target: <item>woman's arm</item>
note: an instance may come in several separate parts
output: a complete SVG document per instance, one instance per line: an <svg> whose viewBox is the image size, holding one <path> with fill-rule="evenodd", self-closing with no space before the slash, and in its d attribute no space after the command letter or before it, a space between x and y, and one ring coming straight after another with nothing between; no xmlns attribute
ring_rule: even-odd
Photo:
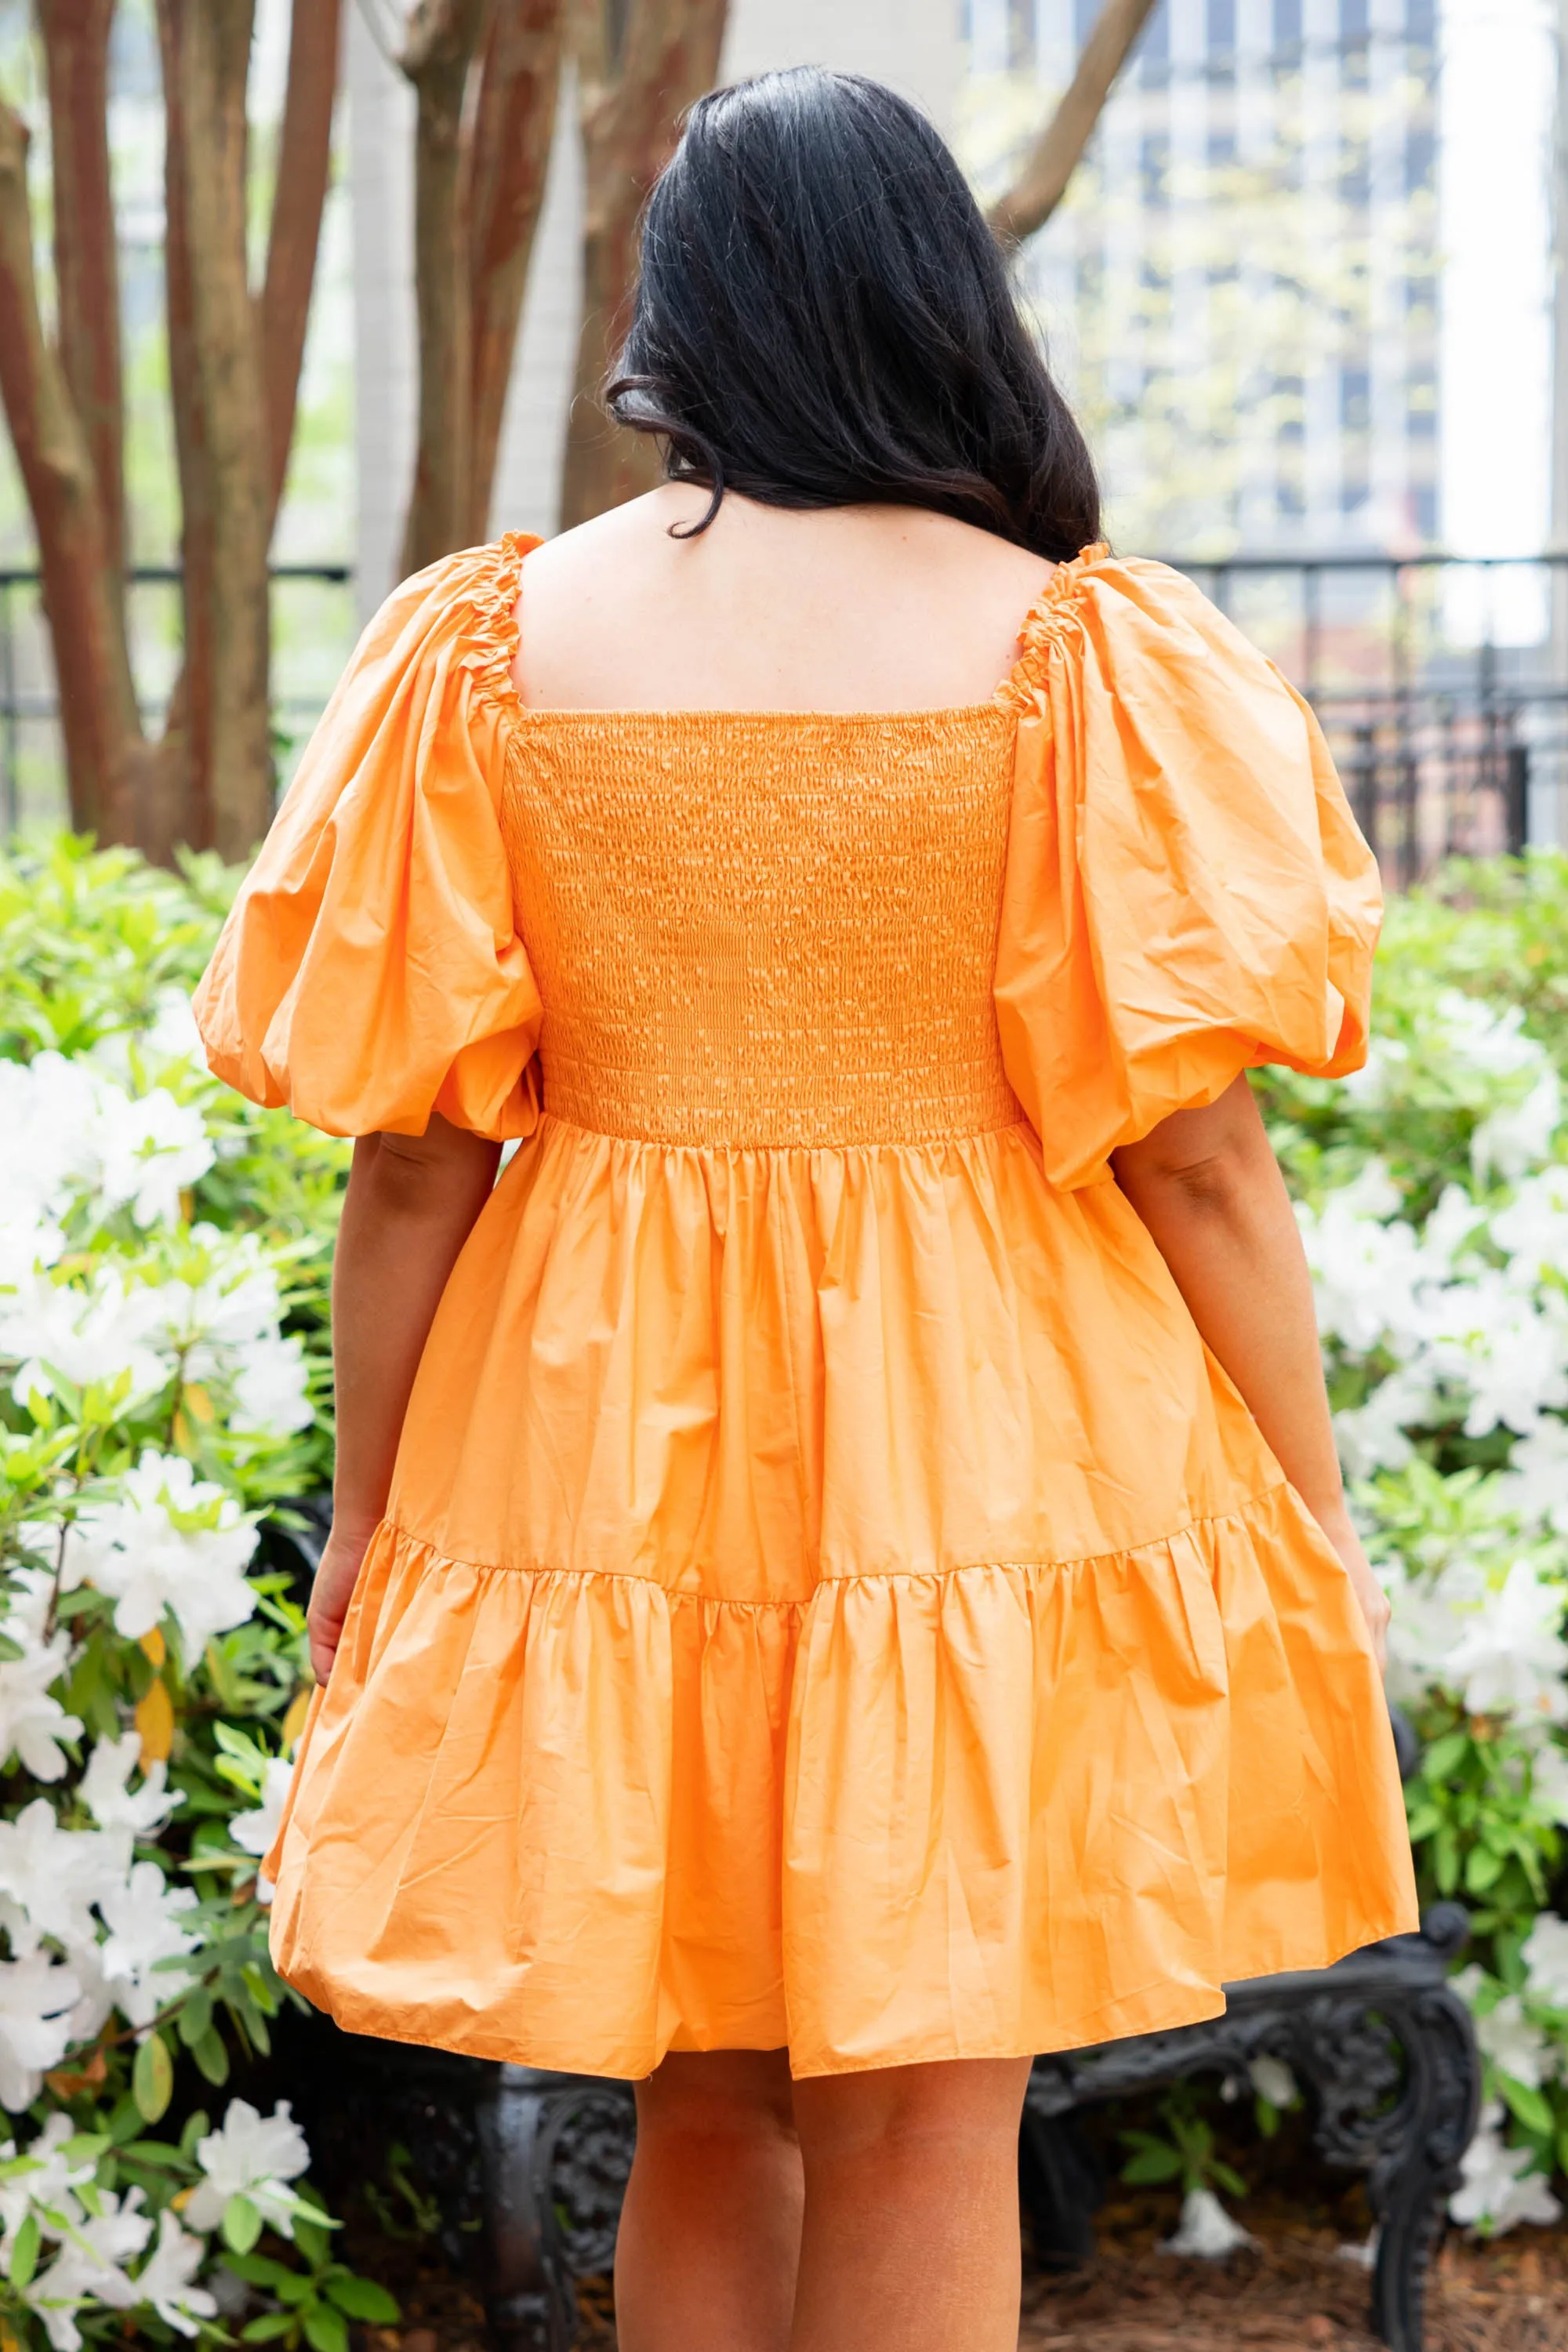
<svg viewBox="0 0 1568 2352"><path fill-rule="evenodd" d="M1175 1113L1112 1160L1118 1181L1161 1251L1204 1339L1239 1391L1272 1452L1345 1566L1367 1622L1380 1664L1384 1662L1388 1608L1347 1512L1333 1442L1308 1269L1291 1205L1245 1075L1207 1108Z"/></svg>
<svg viewBox="0 0 1568 2352"><path fill-rule="evenodd" d="M384 1510L405 1414L426 1340L453 1265L492 1188L501 1147L452 1126L437 1115L424 1136L373 1135L356 1141L331 1276L337 1436L332 1528L314 1583L309 1613L311 1663L319 1681L328 1677L364 1549Z"/></svg>

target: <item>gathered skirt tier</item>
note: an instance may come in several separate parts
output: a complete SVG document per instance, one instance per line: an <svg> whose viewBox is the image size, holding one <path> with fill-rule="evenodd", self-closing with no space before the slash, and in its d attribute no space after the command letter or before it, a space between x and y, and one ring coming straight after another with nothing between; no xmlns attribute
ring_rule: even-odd
<svg viewBox="0 0 1568 2352"><path fill-rule="evenodd" d="M548 1118L507 1167L447 1285L411 1402L387 1517L366 1557L330 1684L316 1694L268 1876L276 1881L271 1948L281 1973L348 2029L560 2069L638 2078L671 2050L786 2048L795 2074L1064 2049L1216 2015L1227 1980L1315 1965L1416 1923L1408 1842L1385 1706L1363 1620L1342 1569L1199 1337L1157 1250L1114 1182L1055 1191L1026 1124L930 1145L755 1150L628 1142Z"/></svg>

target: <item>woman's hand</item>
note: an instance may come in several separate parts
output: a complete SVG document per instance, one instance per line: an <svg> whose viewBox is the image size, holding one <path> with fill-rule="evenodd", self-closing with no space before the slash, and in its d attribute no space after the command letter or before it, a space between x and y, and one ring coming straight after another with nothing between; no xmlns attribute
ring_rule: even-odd
<svg viewBox="0 0 1568 2352"><path fill-rule="evenodd" d="M1342 1504L1337 1510L1328 1511L1320 1521L1322 1530L1343 1564L1364 1618L1380 1673L1387 1673L1387 1635L1391 1614L1390 1603L1375 1576L1347 1508Z"/></svg>
<svg viewBox="0 0 1568 2352"><path fill-rule="evenodd" d="M353 1530L336 1515L313 1581L307 1618L310 1661L317 1682L325 1684L330 1675L354 1589L374 1527Z"/></svg>

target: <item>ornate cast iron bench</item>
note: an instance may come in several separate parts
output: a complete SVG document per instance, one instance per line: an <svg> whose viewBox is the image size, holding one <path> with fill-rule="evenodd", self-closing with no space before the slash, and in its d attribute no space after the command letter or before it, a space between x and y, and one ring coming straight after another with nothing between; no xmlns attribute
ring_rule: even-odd
<svg viewBox="0 0 1568 2352"><path fill-rule="evenodd" d="M1424 2276L1479 2109L1479 2069L1469 2017L1445 1978L1468 1931L1461 1906L1439 1903L1426 1915L1420 1933L1375 1945L1326 1970L1258 1979L1231 1988L1226 2015L1209 2023L1036 2060L1026 2100L1020 2173L1037 2260L1070 2268L1090 2258L1100 2184L1068 2121L1076 2108L1205 2072L1245 2082L1250 2062L1263 2053L1284 2060L1312 2096L1316 2146L1329 2163L1363 2172L1379 2230L1372 2293L1372 2325L1393 2352L1421 2352ZM630 2089L616 2084L506 2065L496 2070L479 2107L489 2254L487 2306L497 2352L568 2352L575 2331L575 2279L608 2272L635 2132Z"/></svg>

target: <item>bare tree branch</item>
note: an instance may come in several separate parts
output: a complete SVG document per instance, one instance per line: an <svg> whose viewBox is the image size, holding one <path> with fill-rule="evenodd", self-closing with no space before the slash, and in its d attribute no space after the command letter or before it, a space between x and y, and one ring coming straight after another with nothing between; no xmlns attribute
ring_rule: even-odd
<svg viewBox="0 0 1568 2352"><path fill-rule="evenodd" d="M579 91L584 156L584 300L574 392L566 437L562 521L567 528L635 495L657 479L657 456L647 440L613 424L600 404L599 393L620 331L635 272L637 221L647 195L674 145L684 110L714 83L727 16L725 0L583 0L578 16Z"/></svg>
<svg viewBox="0 0 1568 2352"><path fill-rule="evenodd" d="M1100 13L1081 52L1074 78L1028 154L1014 184L989 208L988 220L998 239L1007 247L1015 247L1045 224L1059 204L1098 121L1109 96L1157 0L1104 0Z"/></svg>
<svg viewBox="0 0 1568 2352"><path fill-rule="evenodd" d="M267 428L269 523L275 523L287 474L325 199L330 179L331 129L341 48L342 0L293 0L287 87L260 310L260 335Z"/></svg>
<svg viewBox="0 0 1568 2352"><path fill-rule="evenodd" d="M491 17L485 45L478 98L472 117L469 183L471 404L468 510L460 537L471 542L483 539L488 529L499 438L554 129L563 42L564 0L503 0Z"/></svg>

